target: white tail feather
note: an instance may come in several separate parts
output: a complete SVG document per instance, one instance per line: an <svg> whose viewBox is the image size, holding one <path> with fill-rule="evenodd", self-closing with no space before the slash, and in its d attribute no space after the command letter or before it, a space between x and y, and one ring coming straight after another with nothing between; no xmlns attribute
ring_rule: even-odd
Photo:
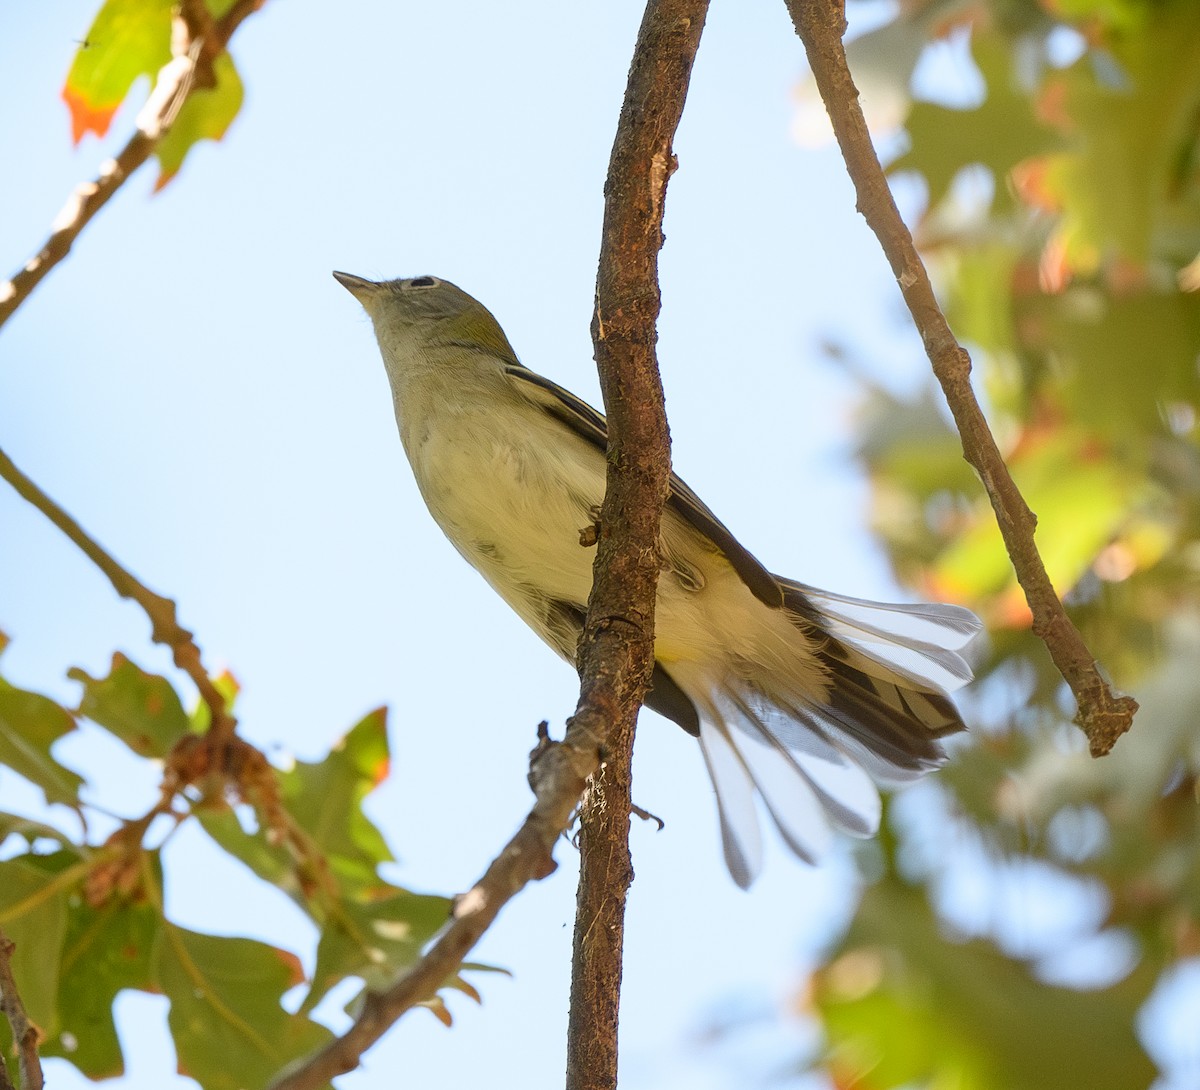
<svg viewBox="0 0 1200 1090"><path fill-rule="evenodd" d="M885 636L831 619L827 626L827 631L842 642L852 647L867 659L917 686L935 686L942 691L953 691L972 679L973 673L969 665L957 652L914 640L902 645Z"/></svg>
<svg viewBox="0 0 1200 1090"><path fill-rule="evenodd" d="M744 727L731 741L744 764L782 836L794 853L806 862L813 863L827 851L832 837L832 832L828 818L805 776L788 756L765 732L744 729L748 721L739 720L738 725Z"/></svg>
<svg viewBox="0 0 1200 1090"><path fill-rule="evenodd" d="M717 798L723 848L728 869L735 882L743 889L748 889L760 871L762 864L762 844L755 806L753 782L724 728L706 717L701 723L700 736L701 748Z"/></svg>
<svg viewBox="0 0 1200 1090"><path fill-rule="evenodd" d="M793 785L798 775L804 780L824 809L825 814L834 825L855 837L871 836L877 831L881 808L878 790L867 773L827 739L827 731L820 731L814 721L805 727L806 712L793 708L783 710L763 701L759 694L738 696L727 703L725 720L738 730L733 738L735 747L739 738L747 737L755 744L765 742L785 758ZM751 774L766 796L752 765ZM772 807L772 814L778 819L776 808Z"/></svg>
<svg viewBox="0 0 1200 1090"><path fill-rule="evenodd" d="M892 640L905 642L918 641L949 649L957 649L966 645L981 629L981 621L967 608L945 604L883 603L841 595L789 580L780 580L800 591L826 615Z"/></svg>

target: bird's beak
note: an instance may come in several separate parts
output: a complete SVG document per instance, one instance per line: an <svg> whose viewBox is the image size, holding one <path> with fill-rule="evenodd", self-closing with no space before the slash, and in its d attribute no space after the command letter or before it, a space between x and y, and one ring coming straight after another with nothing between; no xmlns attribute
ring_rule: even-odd
<svg viewBox="0 0 1200 1090"><path fill-rule="evenodd" d="M355 275L335 270L332 275L340 283L365 306L370 298L374 296L379 287L378 283Z"/></svg>

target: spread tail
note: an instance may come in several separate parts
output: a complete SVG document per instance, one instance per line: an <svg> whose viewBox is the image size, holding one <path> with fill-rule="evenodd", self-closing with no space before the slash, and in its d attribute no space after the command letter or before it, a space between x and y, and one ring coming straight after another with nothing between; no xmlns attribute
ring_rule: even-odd
<svg viewBox="0 0 1200 1090"><path fill-rule="evenodd" d="M971 679L971 669L958 652L980 628L979 620L966 609L945 605L892 605L843 597L780 578L791 622L805 639L796 654L817 655L825 684L817 691L808 683L787 687L780 670L732 670L720 677L703 677L683 669L675 679L696 707L703 755L716 792L725 858L734 880L746 889L761 870L762 845L755 798L759 794L788 846L802 859L814 862L828 846L835 828L860 837L873 835L879 825L880 801L876 784L891 786L911 781L945 761L939 738L963 729L962 719L945 693Z"/></svg>

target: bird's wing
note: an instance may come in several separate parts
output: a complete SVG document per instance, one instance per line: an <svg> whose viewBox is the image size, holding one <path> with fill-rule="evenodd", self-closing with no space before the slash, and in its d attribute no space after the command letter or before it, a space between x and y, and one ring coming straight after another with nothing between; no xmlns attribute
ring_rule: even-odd
<svg viewBox="0 0 1200 1090"><path fill-rule="evenodd" d="M667 506L708 539L726 558L752 593L767 605L777 609L784 605L783 591L778 581L750 552L746 550L686 483L672 472ZM522 365L509 363L505 368L507 374L521 384L526 395L603 453L607 446L607 427L605 417L571 392Z"/></svg>

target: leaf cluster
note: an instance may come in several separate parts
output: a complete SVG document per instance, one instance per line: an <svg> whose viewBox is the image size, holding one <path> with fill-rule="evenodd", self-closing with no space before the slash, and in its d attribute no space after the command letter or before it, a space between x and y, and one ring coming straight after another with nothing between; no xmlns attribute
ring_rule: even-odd
<svg viewBox="0 0 1200 1090"><path fill-rule="evenodd" d="M127 988L166 996L179 1069L208 1090L258 1087L330 1039L329 1031L311 1016L328 990L350 977L379 988L414 961L450 914L447 898L410 892L379 877L379 867L393 858L380 832L363 812L362 802L388 773L386 712L373 711L352 728L324 760L275 770L243 742L218 755L209 751L207 707L188 714L171 683L117 654L104 678L70 671L83 688L78 706L71 709L0 679L0 762L38 788L63 822L50 823L0 811L0 928L15 942L14 972L28 1012L43 1034L42 1055L64 1057L93 1080L121 1074L124 1063L113 1020L113 1002ZM295 953L256 940L196 933L171 921L164 909L163 843L186 820L194 820L220 848L295 901L320 932L315 969L307 982ZM115 832L95 843L88 781L58 761L54 745L84 723L106 732L137 756L164 765L162 801L144 817L121 819ZM438 995L426 1002L444 1022L450 1017ZM446 984L479 998L471 986L457 976ZM219 683L231 701L237 688L227 675ZM304 984L298 1007L289 993ZM62 830L77 823L79 836Z"/></svg>

